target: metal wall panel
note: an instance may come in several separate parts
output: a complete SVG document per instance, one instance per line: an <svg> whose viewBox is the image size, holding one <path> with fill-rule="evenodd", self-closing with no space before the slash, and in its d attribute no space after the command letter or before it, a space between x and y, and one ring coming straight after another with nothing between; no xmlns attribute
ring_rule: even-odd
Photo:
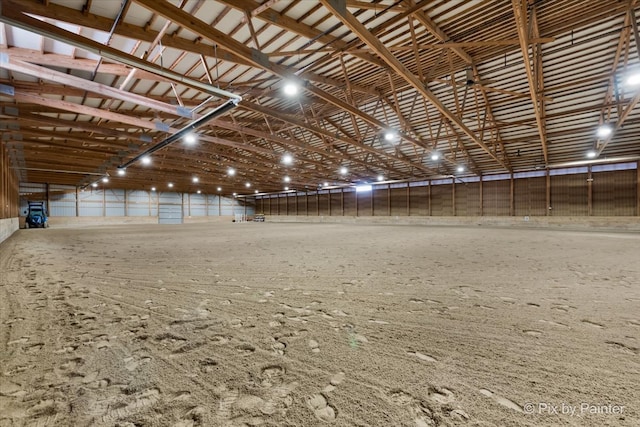
<svg viewBox="0 0 640 427"><path fill-rule="evenodd" d="M158 194L158 220L159 224L182 224L183 220L183 209L182 194L170 192L163 192Z"/></svg>
<svg viewBox="0 0 640 427"><path fill-rule="evenodd" d="M456 216L476 216L480 215L480 192L479 183L475 182L471 183L461 183L457 182L455 185L455 190Z"/></svg>
<svg viewBox="0 0 640 427"><path fill-rule="evenodd" d="M307 215L312 216L317 216L318 214L318 196L316 192L312 192L314 193L309 193L307 197L308 205L308 210Z"/></svg>
<svg viewBox="0 0 640 427"><path fill-rule="evenodd" d="M54 185L50 185L49 190L49 194L50 204L48 212L50 216L65 217L76 217L76 186Z"/></svg>
<svg viewBox="0 0 640 427"><path fill-rule="evenodd" d="M105 212L106 216L125 216L125 191L120 189L105 189Z"/></svg>
<svg viewBox="0 0 640 427"><path fill-rule="evenodd" d="M185 216L206 216L206 208L207 208L205 195L199 194L194 194L190 193L184 195L184 208L183 206Z"/></svg>
<svg viewBox="0 0 640 427"><path fill-rule="evenodd" d="M104 195L102 190L89 189L79 193L78 207L79 209L79 216L104 216Z"/></svg>

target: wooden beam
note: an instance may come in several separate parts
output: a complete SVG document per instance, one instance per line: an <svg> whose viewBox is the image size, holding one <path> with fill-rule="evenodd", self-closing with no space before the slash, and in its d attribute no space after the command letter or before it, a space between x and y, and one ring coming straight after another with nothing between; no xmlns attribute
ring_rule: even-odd
<svg viewBox="0 0 640 427"><path fill-rule="evenodd" d="M527 31L528 27L527 8L527 2L523 0L512 0L512 5L514 13L520 42L521 52L523 56L525 69L531 98L533 105L545 163L547 165L549 161L548 157L547 138L539 96L536 89L536 81L533 73L528 50L529 48L529 41Z"/></svg>
<svg viewBox="0 0 640 427"><path fill-rule="evenodd" d="M431 102L440 112L444 116L454 123L470 138L505 169L509 170L509 167L491 151L489 147L482 141L454 114L413 74L394 56L388 50L378 38L373 35L350 13L344 8L340 8L337 0L321 0L322 4L327 8L364 42L392 68L396 72L408 82L412 86L425 98Z"/></svg>
<svg viewBox="0 0 640 427"><path fill-rule="evenodd" d="M147 98L141 95L125 91L68 74L35 65L19 60L13 58L9 55L9 60L1 64L5 69L21 73L52 82L77 88L86 90L108 98L114 98L125 102L129 102L139 106L161 111L177 116L193 119L194 115L191 111L163 102Z"/></svg>

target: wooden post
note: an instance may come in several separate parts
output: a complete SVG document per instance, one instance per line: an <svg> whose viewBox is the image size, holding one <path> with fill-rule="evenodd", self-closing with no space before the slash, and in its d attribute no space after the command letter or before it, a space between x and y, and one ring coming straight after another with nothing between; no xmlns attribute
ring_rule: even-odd
<svg viewBox="0 0 640 427"><path fill-rule="evenodd" d="M552 208L551 203L551 187L550 174L550 170L546 168L546 216L550 216Z"/></svg>
<svg viewBox="0 0 640 427"><path fill-rule="evenodd" d="M329 190L328 195L328 215L330 216L332 215L331 202L331 190Z"/></svg>
<svg viewBox="0 0 640 427"><path fill-rule="evenodd" d="M407 198L406 202L407 210L407 216L410 216L410 184L408 181L407 183L406 198Z"/></svg>
<svg viewBox="0 0 640 427"><path fill-rule="evenodd" d="M221 199L222 197L219 193L218 198L218 216L220 217L222 216L221 211Z"/></svg>
<svg viewBox="0 0 640 427"><path fill-rule="evenodd" d="M387 208L388 214L387 216L391 216L391 191L390 184L387 184L387 204L388 204Z"/></svg>
<svg viewBox="0 0 640 427"><path fill-rule="evenodd" d="M75 216L78 217L79 217L79 195L78 188L76 185L75 194Z"/></svg>
<svg viewBox="0 0 640 427"><path fill-rule="evenodd" d="M345 215L344 202L344 188L341 188L341 213L343 217Z"/></svg>
<svg viewBox="0 0 640 427"><path fill-rule="evenodd" d="M106 217L106 189L104 188L102 189L103 197L103 216ZM47 187L48 189L48 185L47 183ZM48 194L48 191L47 192Z"/></svg>
<svg viewBox="0 0 640 427"><path fill-rule="evenodd" d="M124 215L125 217L128 216L128 212L129 210L127 192L128 190L125 189L124 192L124 206L125 210Z"/></svg>
<svg viewBox="0 0 640 427"><path fill-rule="evenodd" d="M316 193L316 215L319 216L320 216L319 199L319 190L317 190Z"/></svg>
<svg viewBox="0 0 640 427"><path fill-rule="evenodd" d="M49 215L51 215L51 211L50 194L50 187L49 183L47 183L45 184L46 196L46 209Z"/></svg>
<svg viewBox="0 0 640 427"><path fill-rule="evenodd" d="M191 193L189 193L187 194L188 208L188 216L191 217ZM183 196L184 198L184 194L183 192Z"/></svg>
<svg viewBox="0 0 640 427"><path fill-rule="evenodd" d="M354 191L355 203L355 216L357 217L359 216L358 207L358 193Z"/></svg>
<svg viewBox="0 0 640 427"><path fill-rule="evenodd" d="M455 177L453 178L452 179L452 212L453 216L456 216L456 208L455 191L456 185L455 181Z"/></svg>
<svg viewBox="0 0 640 427"><path fill-rule="evenodd" d="M150 218L152 215L152 199L151 194L152 196L152 191L149 191L148 194L148 214Z"/></svg>
<svg viewBox="0 0 640 427"><path fill-rule="evenodd" d="M428 215L431 216L432 216L432 202L431 198L432 194L432 182L430 179L428 182Z"/></svg>
<svg viewBox="0 0 640 427"><path fill-rule="evenodd" d="M372 188L370 192L370 199L371 207L370 209L372 218L374 215L374 194L373 185Z"/></svg>
<svg viewBox="0 0 640 427"><path fill-rule="evenodd" d="M244 210L243 212L245 221L246 221L247 211L247 201L246 196L243 200L243 204Z"/></svg>
<svg viewBox="0 0 640 427"><path fill-rule="evenodd" d="M588 216L592 216L593 214L593 185L592 166L588 164L588 176L587 180L588 188L588 201L587 199L588 205Z"/></svg>
<svg viewBox="0 0 640 427"><path fill-rule="evenodd" d="M636 182L637 194L636 215L640 217L640 161L638 161L636 167L637 165L637 173Z"/></svg>
<svg viewBox="0 0 640 427"><path fill-rule="evenodd" d="M297 217L299 214L299 208L298 201L299 197L298 195L298 191L296 191L295 201L296 215Z"/></svg>
<svg viewBox="0 0 640 427"><path fill-rule="evenodd" d="M483 177L481 174L479 177L479 192L480 216L483 216Z"/></svg>
<svg viewBox="0 0 640 427"><path fill-rule="evenodd" d="M289 213L289 197L288 193L285 193L285 197L286 199L285 204L286 214L288 217Z"/></svg>
<svg viewBox="0 0 640 427"><path fill-rule="evenodd" d="M515 216L515 201L514 188L515 190L514 176L513 171L510 175L510 216Z"/></svg>

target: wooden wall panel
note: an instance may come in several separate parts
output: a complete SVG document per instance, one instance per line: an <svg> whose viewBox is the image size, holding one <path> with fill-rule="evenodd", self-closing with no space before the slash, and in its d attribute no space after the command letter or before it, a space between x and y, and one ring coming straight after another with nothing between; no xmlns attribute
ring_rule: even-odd
<svg viewBox="0 0 640 427"><path fill-rule="evenodd" d="M289 215L297 215L297 208L296 203L297 197L294 195L287 195L286 200L287 200L288 214Z"/></svg>
<svg viewBox="0 0 640 427"><path fill-rule="evenodd" d="M391 188L390 198L391 202L391 216L407 216L407 190L406 186L401 188Z"/></svg>
<svg viewBox="0 0 640 427"><path fill-rule="evenodd" d="M287 198L285 194L283 198L283 196L278 197L277 202L277 206L278 206L277 210L277 214L280 215L287 215Z"/></svg>
<svg viewBox="0 0 640 427"><path fill-rule="evenodd" d="M432 215L435 216L453 216L452 193L452 188L451 184L442 184L440 185L433 185L431 189Z"/></svg>
<svg viewBox="0 0 640 427"><path fill-rule="evenodd" d="M298 215L307 215L306 206L306 196L304 195L298 195L300 196L296 196L298 209L297 214Z"/></svg>
<svg viewBox="0 0 640 427"><path fill-rule="evenodd" d="M317 197L319 197L315 194L308 194L307 197L308 208L307 215L310 216L317 216L318 214L318 201Z"/></svg>
<svg viewBox="0 0 640 427"><path fill-rule="evenodd" d="M332 192L331 195L331 216L341 216L342 214L342 204L341 200L342 200L340 192Z"/></svg>
<svg viewBox="0 0 640 427"><path fill-rule="evenodd" d="M389 216L388 204L389 190L385 187L378 187L373 190L374 216Z"/></svg>
<svg viewBox="0 0 640 427"><path fill-rule="evenodd" d="M318 195L319 210L319 215L323 216L327 216L330 214L329 209L329 193L327 192L326 194L322 193Z"/></svg>
<svg viewBox="0 0 640 427"><path fill-rule="evenodd" d="M15 171L11 168L9 152L7 147L6 142L0 141L0 219L13 218L17 218L19 215L19 181Z"/></svg>
<svg viewBox="0 0 640 427"><path fill-rule="evenodd" d="M588 176L585 172L578 174L551 176L551 215L556 216L588 216L588 185L587 180Z"/></svg>
<svg viewBox="0 0 640 427"><path fill-rule="evenodd" d="M510 180L497 180L495 181L483 181L483 216L506 216L510 215Z"/></svg>
<svg viewBox="0 0 640 427"><path fill-rule="evenodd" d="M635 215L636 208L637 186L637 170L623 170L621 171L616 171L596 172L592 174L593 182L592 192L593 198L592 214L595 216L631 216Z"/></svg>
<svg viewBox="0 0 640 427"><path fill-rule="evenodd" d="M411 187L410 192L410 216L428 216L428 186L420 186L418 187Z"/></svg>
<svg viewBox="0 0 640 427"><path fill-rule="evenodd" d="M545 216L547 212L546 199L546 177L534 177L530 178L523 178L514 180L515 190L515 216Z"/></svg>
<svg viewBox="0 0 640 427"><path fill-rule="evenodd" d="M346 191L345 190L344 195L345 216L356 216L356 198L355 200L356 195L355 191Z"/></svg>
<svg viewBox="0 0 640 427"><path fill-rule="evenodd" d="M475 182L469 183L463 183L457 182L455 189L456 216L480 216L480 194L479 183Z"/></svg>
<svg viewBox="0 0 640 427"><path fill-rule="evenodd" d="M358 205L358 216L372 216L372 201L371 192L365 191L367 192L359 192L355 193L358 199L357 201Z"/></svg>

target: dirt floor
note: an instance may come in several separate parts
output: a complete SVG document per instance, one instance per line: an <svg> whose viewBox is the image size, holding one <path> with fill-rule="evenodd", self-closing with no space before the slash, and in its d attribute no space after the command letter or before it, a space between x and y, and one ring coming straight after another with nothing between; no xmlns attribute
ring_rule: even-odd
<svg viewBox="0 0 640 427"><path fill-rule="evenodd" d="M101 227L76 229L21 230L0 246L0 426L321 426L640 426L640 234L595 233L477 228L311 224L230 223L209 225Z"/></svg>

